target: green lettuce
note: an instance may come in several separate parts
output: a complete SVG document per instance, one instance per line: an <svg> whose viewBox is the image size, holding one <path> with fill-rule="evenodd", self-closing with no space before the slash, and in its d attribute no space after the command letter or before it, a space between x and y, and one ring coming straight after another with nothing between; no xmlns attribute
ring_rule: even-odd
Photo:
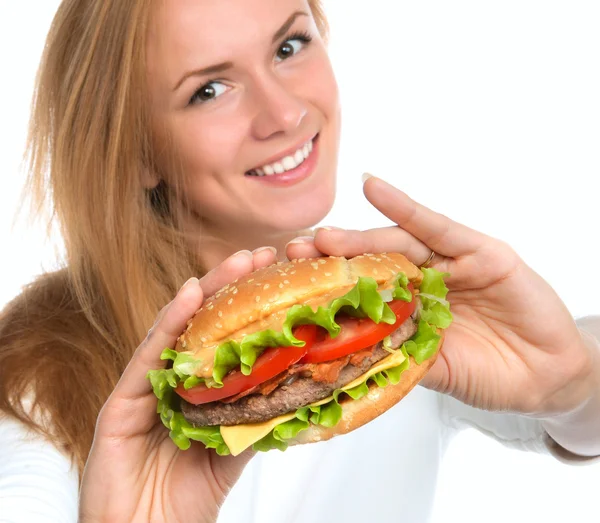
<svg viewBox="0 0 600 523"><path fill-rule="evenodd" d="M422 270L424 276L419 290L419 294L423 307L421 318L430 324L442 329L448 328L452 321L452 316L449 308L449 304L446 298L448 291L443 278L450 275L447 273L442 273L432 268L425 268L420 270Z"/></svg>
<svg viewBox="0 0 600 523"><path fill-rule="evenodd" d="M166 374L159 371L150 371L147 375L151 382L154 394L158 397L157 411L163 423L169 430L169 435L176 445L182 450L187 450L191 444L191 440L200 441L208 448L214 448L219 455L228 455L230 452L221 435L219 426L195 427L188 422L179 410L179 397L174 391L175 384L164 376L170 377L176 374ZM167 349L162 353L165 355Z"/></svg>
<svg viewBox="0 0 600 523"><path fill-rule="evenodd" d="M178 352L171 349L164 349L160 359L173 361L172 368L153 371L150 379L175 388L179 382L183 382L186 390L202 382L211 387L223 387L222 378L233 369L240 368L243 374L249 375L257 358L268 347L304 346L305 342L296 338L291 330L296 326L306 324L316 324L326 329L333 338L340 333L340 327L335 321L335 315L340 311L358 317L368 317L377 323L384 322L390 324L395 323L395 316L378 291L378 285L373 278L359 278L357 284L345 295L332 301L327 307L320 307L315 311L308 305L295 305L289 309L280 332L270 329L257 332L244 337L240 342L232 340L223 343L217 347L214 358L212 380L204 380L194 375L196 369L202 362L194 358L191 352ZM413 300L408 285L408 279L403 273L394 278L392 293L393 299L400 299L407 302ZM176 384L172 386L173 380L177 380Z"/></svg>
<svg viewBox="0 0 600 523"><path fill-rule="evenodd" d="M181 450L185 450L191 446L190 440L200 441L208 448L214 448L219 455L226 455L230 452L221 435L219 427L193 427L179 411L179 396L173 391L181 382L186 389L201 383L216 387L222 386L222 378L233 368L241 367L242 372L248 376L256 359L269 346L302 346L304 342L295 338L292 333L293 326L305 324L316 324L326 329L333 338L339 334L340 328L334 319L338 311L358 317L368 317L377 323L394 323L396 317L386 302L391 301L388 291L378 291L376 282L371 278L360 278L356 285L345 295L332 301L327 307L319 307L315 312L308 306L295 305L289 310L281 332L266 330L248 336L239 343L230 341L222 344L217 348L214 364L213 380L204 380L195 376L194 372L202 362L193 358L190 353L164 349L160 359L173 361L171 368L150 371L147 376L158 399L157 410L164 425L169 429L171 438ZM336 390L333 394L333 400L321 406L300 408L295 414L295 418L274 428L269 435L254 444L254 449L264 451L276 448L283 450L288 447L286 441L293 438L312 423L333 428L339 421L343 412L337 398L343 393L354 399L361 399L368 391L368 382L372 381L381 387L399 382L401 373L410 365L408 358L401 365L375 374L359 385L346 391ZM441 338L434 327L447 328L452 318L446 298L448 290L443 279L447 275L433 269L422 269L424 277L420 289L423 307L417 333L400 348L406 356L411 355L419 364L435 354ZM411 302L412 296L408 287L408 278L402 272L393 281L392 298Z"/></svg>
<svg viewBox="0 0 600 523"><path fill-rule="evenodd" d="M281 333L270 329L248 335L240 342L231 340L222 344L217 348L214 361L213 378L217 385L222 385L222 378L231 370L240 367L243 374L249 375L253 365L260 354L268 347L302 346L306 343L294 337L292 330L296 325L313 324L318 325L326 329L333 339L340 333L340 327L335 321L335 315L340 311L358 317L368 317L377 323L384 322L392 325L395 321L395 315L379 293L376 281L372 278L359 278L358 282L347 294L334 300L326 307L318 307L315 312L309 305L295 305L290 308L283 323ZM404 274L394 280L393 297L406 301L412 301L412 296L408 288L408 280Z"/></svg>

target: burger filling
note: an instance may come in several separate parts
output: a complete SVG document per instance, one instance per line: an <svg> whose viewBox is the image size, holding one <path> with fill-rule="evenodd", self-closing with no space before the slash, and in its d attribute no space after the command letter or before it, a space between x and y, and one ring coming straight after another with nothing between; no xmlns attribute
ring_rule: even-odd
<svg viewBox="0 0 600 523"><path fill-rule="evenodd" d="M181 410L187 420L198 426L231 425L262 422L331 396L334 391L343 387L365 373L370 368L390 354L382 341L373 346L328 362L318 363L301 363L295 364L272 379L234 396L218 401L195 406L184 399L181 403ZM397 330L392 333L387 341L392 348L399 347L417 332L418 313L414 313Z"/></svg>

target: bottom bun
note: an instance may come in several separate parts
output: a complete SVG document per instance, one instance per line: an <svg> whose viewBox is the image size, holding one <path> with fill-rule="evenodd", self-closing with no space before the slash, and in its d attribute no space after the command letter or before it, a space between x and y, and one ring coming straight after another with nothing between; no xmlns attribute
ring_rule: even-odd
<svg viewBox="0 0 600 523"><path fill-rule="evenodd" d="M438 350L435 355L418 365L411 355L409 368L402 372L400 382L394 386L390 384L385 387L380 387L370 381L368 394L359 400L353 400L348 397L341 404L343 411L341 420L333 427L329 428L318 425L312 425L298 434L296 438L286 441L291 445L311 443L328 440L335 436L345 434L357 429L378 417L402 400L424 377L437 359Z"/></svg>

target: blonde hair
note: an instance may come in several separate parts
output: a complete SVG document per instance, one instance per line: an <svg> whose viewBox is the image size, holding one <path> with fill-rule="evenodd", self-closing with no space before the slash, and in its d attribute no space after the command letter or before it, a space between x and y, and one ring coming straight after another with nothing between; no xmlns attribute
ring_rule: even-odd
<svg viewBox="0 0 600 523"><path fill-rule="evenodd" d="M169 301L186 278L203 273L180 227L181 219L173 200L178 191L167 191L163 184L151 191L144 190L141 173L155 165L151 143L145 63L146 35L150 21L152 3L148 0L63 0L53 21L39 69L33 103L28 146L30 174L26 185L38 216L47 208L47 198L51 195L50 224L57 223L65 245L64 269L43 275L27 287L0 314L0 411L15 417L68 452L81 472L90 449L97 414L161 307ZM320 33L326 39L329 29L320 0L308 0ZM52 420L50 424L42 423L40 413ZM32 409L25 400L33 399Z"/></svg>

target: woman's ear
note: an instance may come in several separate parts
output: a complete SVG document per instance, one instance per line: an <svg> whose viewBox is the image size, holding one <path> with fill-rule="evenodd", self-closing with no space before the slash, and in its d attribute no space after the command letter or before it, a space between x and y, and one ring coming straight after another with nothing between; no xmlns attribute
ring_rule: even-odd
<svg viewBox="0 0 600 523"><path fill-rule="evenodd" d="M152 190L156 188L160 182L160 179L157 173L153 170L143 167L141 174L141 182L144 189L148 190Z"/></svg>

